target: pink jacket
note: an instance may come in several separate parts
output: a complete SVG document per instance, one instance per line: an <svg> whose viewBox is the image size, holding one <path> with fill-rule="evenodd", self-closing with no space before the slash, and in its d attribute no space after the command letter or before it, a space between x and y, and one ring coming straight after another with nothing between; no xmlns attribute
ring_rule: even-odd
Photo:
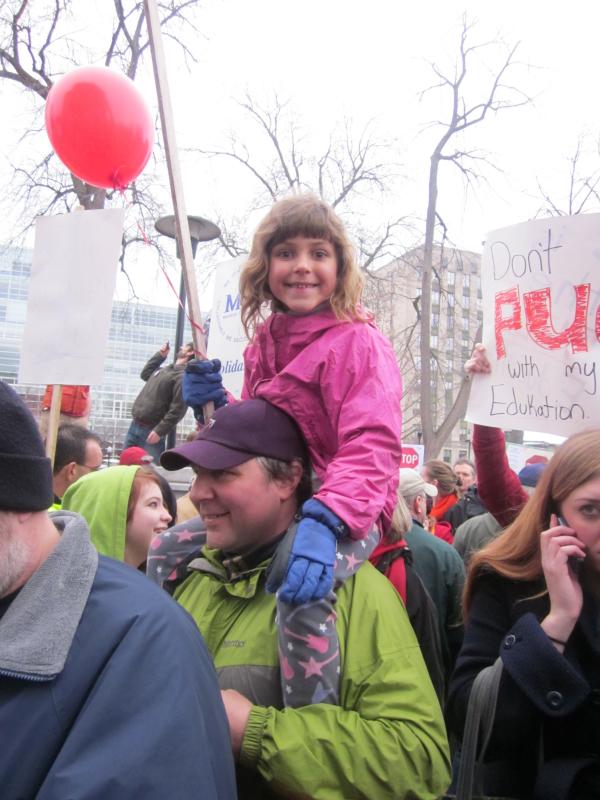
<svg viewBox="0 0 600 800"><path fill-rule="evenodd" d="M370 323L340 321L329 310L299 317L276 312L258 327L254 340L246 349L244 356L245 372L243 399L261 397L283 410L295 419L306 438L313 467L322 484L315 496L350 527L352 538L359 539L366 536L375 522L383 532L388 531L396 499L401 449L401 380L395 356L389 341Z"/></svg>

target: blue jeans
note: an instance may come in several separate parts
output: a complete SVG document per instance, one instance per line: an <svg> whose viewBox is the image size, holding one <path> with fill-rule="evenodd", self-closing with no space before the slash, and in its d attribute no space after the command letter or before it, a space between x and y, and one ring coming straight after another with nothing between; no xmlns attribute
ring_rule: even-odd
<svg viewBox="0 0 600 800"><path fill-rule="evenodd" d="M155 462L159 462L160 456L166 447L166 437L162 437L159 442L153 445L149 444L146 440L148 435L153 429L152 427L143 425L133 420L130 425L124 441L124 449L134 446L138 446L143 448L153 457Z"/></svg>

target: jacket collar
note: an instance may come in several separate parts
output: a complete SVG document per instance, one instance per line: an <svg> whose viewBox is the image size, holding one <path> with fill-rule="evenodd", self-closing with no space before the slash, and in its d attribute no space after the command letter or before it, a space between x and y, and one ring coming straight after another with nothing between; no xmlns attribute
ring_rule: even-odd
<svg viewBox="0 0 600 800"><path fill-rule="evenodd" d="M98 554L91 543L87 526L82 517L71 512L57 512L50 517L62 535L58 545L22 588L0 621L0 673L12 677L40 681L51 680L63 670L72 642L88 599L98 566Z"/></svg>
<svg viewBox="0 0 600 800"><path fill-rule="evenodd" d="M241 596L246 598L253 597L256 593L261 576L267 569L284 535L283 533L280 537L258 548L245 556L241 556L204 546L201 557L195 559L188 565L188 570L213 575L223 582L229 594Z"/></svg>

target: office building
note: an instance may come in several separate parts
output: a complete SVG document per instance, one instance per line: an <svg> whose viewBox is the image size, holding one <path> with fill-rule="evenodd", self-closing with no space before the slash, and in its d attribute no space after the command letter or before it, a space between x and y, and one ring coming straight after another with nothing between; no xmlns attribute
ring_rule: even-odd
<svg viewBox="0 0 600 800"><path fill-rule="evenodd" d="M481 254L437 246L434 250L431 298L431 384L428 394L436 429L451 408L464 373L464 363L469 358L482 317L482 299L480 282ZM376 316L377 324L392 342L403 378L403 442L415 444L421 443L422 437L419 406L421 386L420 353L420 304L423 251L422 247L412 250L373 273L368 279L365 295L369 307ZM455 427L439 454L439 458L451 462L460 457L471 457L470 425L462 419Z"/></svg>

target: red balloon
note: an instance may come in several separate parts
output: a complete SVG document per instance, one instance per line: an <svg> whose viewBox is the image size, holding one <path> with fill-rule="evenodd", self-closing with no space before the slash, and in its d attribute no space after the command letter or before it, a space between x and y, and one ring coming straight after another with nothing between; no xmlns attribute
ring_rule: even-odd
<svg viewBox="0 0 600 800"><path fill-rule="evenodd" d="M47 97L45 111L45 124L50 141L57 155L69 170L82 181L101 188L124 188L142 172L151 154L154 138L153 121L144 99L133 82L123 74L104 67L83 67L65 75L53 85Z"/></svg>

